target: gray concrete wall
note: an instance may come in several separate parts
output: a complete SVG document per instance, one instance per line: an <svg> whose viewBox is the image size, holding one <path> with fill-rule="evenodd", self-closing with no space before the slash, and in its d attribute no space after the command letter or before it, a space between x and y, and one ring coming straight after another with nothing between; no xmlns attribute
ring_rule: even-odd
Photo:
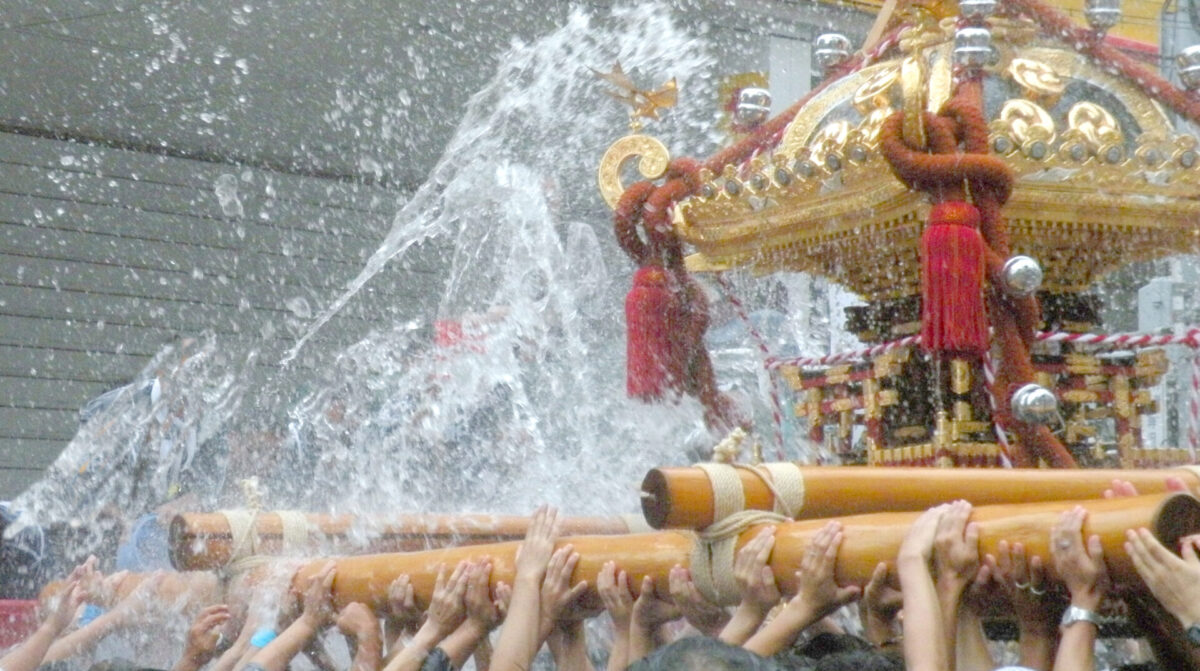
<svg viewBox="0 0 1200 671"><path fill-rule="evenodd" d="M402 194L361 185L10 134L0 134L0 500L11 498L36 479L76 431L79 407L101 393L129 382L155 352L176 339L209 331L225 342L253 340L267 366L292 344L306 322L304 304L315 314L359 271L388 229ZM417 308L435 272L411 268L372 283L372 290L355 299L319 338L349 343ZM241 208L223 207L214 187L220 179L236 182Z"/></svg>

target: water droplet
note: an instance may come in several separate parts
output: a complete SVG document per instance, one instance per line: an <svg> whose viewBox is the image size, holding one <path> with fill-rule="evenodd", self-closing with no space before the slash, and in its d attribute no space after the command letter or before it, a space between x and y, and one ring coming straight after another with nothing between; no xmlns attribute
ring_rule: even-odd
<svg viewBox="0 0 1200 671"><path fill-rule="evenodd" d="M306 298L302 297L294 297L285 301L285 305L293 314L302 319L310 319L312 315L311 307Z"/></svg>
<svg viewBox="0 0 1200 671"><path fill-rule="evenodd" d="M224 173L217 178L214 184L214 189L222 211L227 217L244 217L244 209L239 197L237 177L232 174ZM244 237L244 230L239 230L239 237Z"/></svg>

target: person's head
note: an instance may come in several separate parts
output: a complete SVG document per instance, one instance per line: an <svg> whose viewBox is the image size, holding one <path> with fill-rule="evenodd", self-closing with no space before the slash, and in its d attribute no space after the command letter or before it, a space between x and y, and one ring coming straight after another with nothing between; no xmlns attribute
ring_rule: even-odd
<svg viewBox="0 0 1200 671"><path fill-rule="evenodd" d="M695 636L681 639L659 649L629 667L631 671L778 671L781 667L772 660L762 658L740 647L728 645L716 639L702 636Z"/></svg>
<svg viewBox="0 0 1200 671"><path fill-rule="evenodd" d="M813 671L902 671L905 667L901 657L875 650L858 650L856 651L837 652L818 659L813 667Z"/></svg>

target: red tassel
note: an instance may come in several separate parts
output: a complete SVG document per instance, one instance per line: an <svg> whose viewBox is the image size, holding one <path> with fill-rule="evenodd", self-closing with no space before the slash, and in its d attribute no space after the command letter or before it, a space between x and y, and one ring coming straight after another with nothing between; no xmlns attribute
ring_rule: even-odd
<svg viewBox="0 0 1200 671"><path fill-rule="evenodd" d="M978 229L980 218L979 211L971 204L959 201L949 201L933 205L922 239L922 345L929 353L980 354L988 349L988 333L983 297L985 270L985 246Z"/></svg>
<svg viewBox="0 0 1200 671"><path fill-rule="evenodd" d="M632 287L626 298L625 308L627 327L627 392L629 396L649 400L662 398L668 389L677 387L682 377L682 371L671 370L678 367L677 356L673 355L675 347L673 343L676 317L679 313L678 302L670 287L667 273L662 267L650 265L641 268L635 273Z"/></svg>

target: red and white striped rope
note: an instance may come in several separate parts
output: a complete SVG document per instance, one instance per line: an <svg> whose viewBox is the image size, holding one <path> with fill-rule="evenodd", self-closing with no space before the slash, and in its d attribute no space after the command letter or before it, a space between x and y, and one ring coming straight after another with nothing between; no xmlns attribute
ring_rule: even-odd
<svg viewBox="0 0 1200 671"><path fill-rule="evenodd" d="M1011 451L1006 430L998 416L998 408L996 399L992 390L995 380L995 364L993 359L990 355L983 358L983 371L985 379L985 387L993 421L993 425L1000 451L1000 458L1002 466L1006 468L1012 468Z"/></svg>
<svg viewBox="0 0 1200 671"><path fill-rule="evenodd" d="M1200 456L1200 327L1191 327L1180 333L1155 334L1143 333L1090 334L1059 332L1040 332L1036 337L1040 342L1066 343L1110 349L1121 348L1131 349L1166 346L1182 346L1197 350L1197 355L1193 357L1188 408L1188 442L1193 462ZM801 357L781 358L771 357L759 336L758 343L766 356L765 365L769 372L784 366L810 367L831 365L867 360L895 350L920 344L920 335L914 335L865 348L845 351L817 357ZM994 377L994 364L989 356L984 362L984 372L989 392L989 403L995 417L996 401L990 391ZM997 422L995 426L1003 461L1009 466L1009 446L1004 428ZM778 407L778 399L773 399Z"/></svg>
<svg viewBox="0 0 1200 671"><path fill-rule="evenodd" d="M1041 332L1036 335L1037 340L1045 342L1064 342L1074 344L1113 348L1134 348L1179 345L1200 350L1200 328L1191 328L1181 334L1174 333L1166 334L1131 333L1107 334L1086 334L1062 332ZM829 365L869 359L894 350L920 344L920 335L913 335L865 348L844 351L817 357L769 358L768 368L777 369L783 366L812 366Z"/></svg>
<svg viewBox="0 0 1200 671"><path fill-rule="evenodd" d="M1036 335L1039 341L1050 342L1060 342L1111 347L1125 347L1132 348L1174 345L1180 345L1195 349L1200 349L1200 327L1190 328L1181 334L1176 333L1160 334L1137 333L1099 334L1088 334L1057 332L1042 332Z"/></svg>
<svg viewBox="0 0 1200 671"><path fill-rule="evenodd" d="M800 366L798 367L829 365L869 359L902 348L920 344L920 335L914 335L865 348L840 352L818 357L804 357L778 358L772 357L767 360L767 369L774 370L784 366Z"/></svg>
<svg viewBox="0 0 1200 671"><path fill-rule="evenodd" d="M1189 418L1188 435L1191 461L1195 464L1200 453L1200 349L1198 349L1192 360L1191 383L1191 392L1188 405L1189 411Z"/></svg>

